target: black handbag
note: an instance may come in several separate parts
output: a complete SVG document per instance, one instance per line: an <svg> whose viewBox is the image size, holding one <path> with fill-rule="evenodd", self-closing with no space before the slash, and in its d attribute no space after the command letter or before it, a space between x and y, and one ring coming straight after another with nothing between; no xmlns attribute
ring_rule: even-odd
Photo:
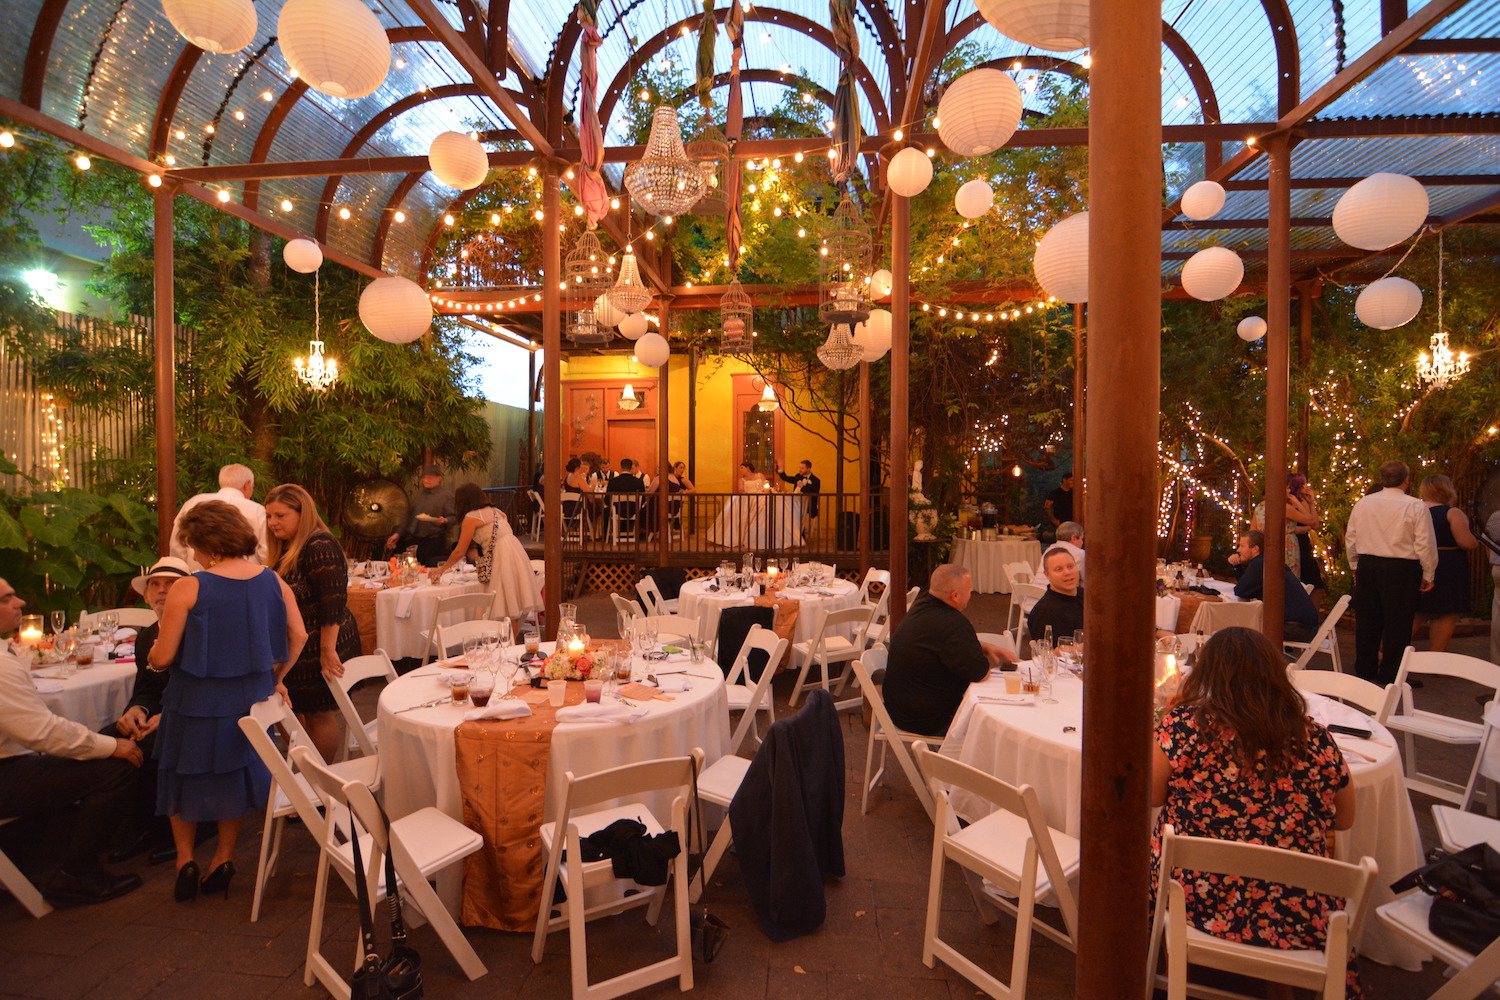
<svg viewBox="0 0 1500 1000"><path fill-rule="evenodd" d="M400 895L392 853L388 847L385 858L385 875L387 890L387 903L391 934L391 953L383 959L379 952L374 932L372 906L367 891L365 873L357 832L350 826L358 910L360 914L364 960L350 978L351 1000L422 1000L424 994L420 954L406 943L406 932L402 917ZM389 822L382 807L381 816L389 838Z"/></svg>
<svg viewBox="0 0 1500 1000"><path fill-rule="evenodd" d="M488 585L491 581L493 572L494 554L497 548L499 511L492 518L492 531L487 548L482 553L477 566L477 576L480 583Z"/></svg>
<svg viewBox="0 0 1500 1000"><path fill-rule="evenodd" d="M1500 855L1485 842L1452 854L1436 849L1428 853L1428 864L1411 872L1391 886L1394 891L1401 892L1417 887L1433 897L1429 918L1429 929L1438 937L1474 954L1479 953L1500 937Z"/></svg>

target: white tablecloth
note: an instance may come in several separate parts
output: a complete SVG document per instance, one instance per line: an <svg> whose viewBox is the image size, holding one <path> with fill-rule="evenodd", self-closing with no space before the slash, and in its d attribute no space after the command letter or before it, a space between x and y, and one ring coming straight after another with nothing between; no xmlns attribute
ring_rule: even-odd
<svg viewBox="0 0 1500 1000"><path fill-rule="evenodd" d="M1003 568L1011 562L1025 562L1033 571L1041 559L1041 544L1036 540L1005 538L991 541L959 538L955 540L951 560L970 571L974 593L1011 593L1011 582Z"/></svg>
<svg viewBox="0 0 1500 1000"><path fill-rule="evenodd" d="M708 539L711 543L737 551L752 551L779 550L802 545L802 521L809 498L799 494L769 493L735 495L727 499L708 534Z"/></svg>
<svg viewBox="0 0 1500 1000"><path fill-rule="evenodd" d="M942 745L942 752L1016 785L1032 784L1049 824L1075 837L1080 834L1082 738L1082 682L1061 675L1054 685L1058 704L1017 707L977 701L979 697L1004 692L1002 683L992 680L972 685ZM1306 695L1311 714L1322 720L1370 729L1381 744L1358 743L1358 750L1376 758L1373 763L1350 757L1349 764L1356 791L1356 823L1336 836L1336 858L1352 861L1368 854L1379 866L1371 909L1394 898L1387 885L1423 862L1421 843L1395 743L1389 732L1354 708L1313 695ZM1415 972L1429 956L1389 932L1378 920L1366 919L1359 944L1360 953L1376 961ZM955 810L972 821L990 811L972 796L954 795Z"/></svg>
<svg viewBox="0 0 1500 1000"><path fill-rule="evenodd" d="M1162 630L1176 632L1181 609L1181 599L1177 595L1169 593L1156 599L1156 627ZM1234 602L1239 600L1234 591L1234 583L1212 579L1201 579L1197 584L1217 591L1224 602Z"/></svg>
<svg viewBox="0 0 1500 1000"><path fill-rule="evenodd" d="M428 641L422 634L431 628L438 599L483 591L482 585L474 582L451 585L420 583L413 586L383 590L377 594L375 603L377 647L385 650L392 659L425 656L429 649ZM446 626L460 620L455 616L452 620L441 622Z"/></svg>
<svg viewBox="0 0 1500 1000"><path fill-rule="evenodd" d="M858 586L846 580L834 579L821 586L802 589L785 588L779 596L798 600L800 607L794 642L807 641L815 637L824 614L856 607L858 603ZM753 605L754 600L750 594L742 592L712 592L708 589L714 582L714 577L699 577L684 584L679 594L679 612L682 617L698 621L703 636L710 641L717 636L719 618L724 607ZM825 596L818 591L828 591L833 596ZM852 630L848 630L846 637L852 637Z"/></svg>
<svg viewBox="0 0 1500 1000"><path fill-rule="evenodd" d="M133 691L136 675L135 663L106 663L79 669L69 678L48 678L53 669L44 668L33 674L45 689L61 684L61 691L43 691L40 697L52 712L97 731L115 722L124 710Z"/></svg>

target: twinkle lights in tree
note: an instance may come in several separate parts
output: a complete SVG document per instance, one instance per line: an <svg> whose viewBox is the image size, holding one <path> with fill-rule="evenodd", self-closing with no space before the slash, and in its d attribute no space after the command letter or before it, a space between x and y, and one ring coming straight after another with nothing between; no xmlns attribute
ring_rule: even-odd
<svg viewBox="0 0 1500 1000"><path fill-rule="evenodd" d="M36 471L37 477L45 488L53 490L65 487L71 478L71 470L66 466L63 445L63 424L58 412L56 396L49 392L42 392L41 397L41 425L39 435L41 450Z"/></svg>

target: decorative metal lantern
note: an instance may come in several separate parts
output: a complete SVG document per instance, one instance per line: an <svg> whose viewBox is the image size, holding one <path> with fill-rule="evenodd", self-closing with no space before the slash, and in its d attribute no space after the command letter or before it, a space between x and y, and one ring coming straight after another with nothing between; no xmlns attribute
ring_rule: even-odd
<svg viewBox="0 0 1500 1000"><path fill-rule="evenodd" d="M729 156L729 147L723 132L716 125L708 124L685 147L686 153L697 165L704 178L705 188L703 195L691 211L698 215L724 215L728 209L721 177L722 164Z"/></svg>
<svg viewBox="0 0 1500 1000"><path fill-rule="evenodd" d="M849 199L845 196L835 211L820 250L819 318L823 322L850 328L866 320L870 311L870 285L872 250L872 239L870 231Z"/></svg>
<svg viewBox="0 0 1500 1000"><path fill-rule="evenodd" d="M652 296L650 291L641 280L636 257L628 248L621 258L618 280L608 291L609 301L616 309L628 314L638 313L649 305Z"/></svg>
<svg viewBox="0 0 1500 1000"><path fill-rule="evenodd" d="M609 288L604 251L592 230L583 232L564 261L566 328L566 334L576 344L604 344L612 339L612 332L597 320L595 312L596 300Z"/></svg>
<svg viewBox="0 0 1500 1000"><path fill-rule="evenodd" d="M682 141L679 120L675 108L664 105L655 108L652 128L645 153L640 160L628 166L624 174L624 183L635 202L655 216L679 215L690 210L704 194L706 184L703 173L698 164L687 158Z"/></svg>
<svg viewBox="0 0 1500 1000"><path fill-rule="evenodd" d="M731 283L729 289L720 301L720 308L722 332L720 346L721 354L748 353L753 350L753 304L736 277Z"/></svg>

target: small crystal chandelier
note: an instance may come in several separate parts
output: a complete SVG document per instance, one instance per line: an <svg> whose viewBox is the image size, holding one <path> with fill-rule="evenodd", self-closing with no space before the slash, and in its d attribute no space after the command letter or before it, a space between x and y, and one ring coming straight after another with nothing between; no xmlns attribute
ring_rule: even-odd
<svg viewBox="0 0 1500 1000"><path fill-rule="evenodd" d="M306 359L299 357L293 359L297 377L311 389L318 392L326 391L336 381L338 376L336 360L324 357L324 343L320 338L320 280L319 273L315 273L315 335L309 344L309 353Z"/></svg>
<svg viewBox="0 0 1500 1000"><path fill-rule="evenodd" d="M617 281L608 291L609 301L616 309L628 314L640 312L651 302L651 293L641 280L636 257L630 245L627 245L625 252L621 257L620 270Z"/></svg>
<svg viewBox="0 0 1500 1000"><path fill-rule="evenodd" d="M722 335L720 345L721 353L750 353L754 348L752 324L754 306L736 276L731 283L728 290L720 301Z"/></svg>
<svg viewBox="0 0 1500 1000"><path fill-rule="evenodd" d="M636 202L647 211L656 216L675 216L689 211L704 194L707 182L699 164L687 158L683 144L679 119L675 108L663 105L656 107L646 150L641 159L627 167L624 174L624 184Z"/></svg>
<svg viewBox="0 0 1500 1000"><path fill-rule="evenodd" d="M633 411L639 408L642 404L642 399L635 394L632 384L627 383L624 387L621 395L618 400L618 407L622 410L629 411Z"/></svg>
<svg viewBox="0 0 1500 1000"><path fill-rule="evenodd" d="M780 405L771 383L768 380L765 385L761 399L756 404L759 409L763 412L771 412L777 410Z"/></svg>
<svg viewBox="0 0 1500 1000"><path fill-rule="evenodd" d="M836 323L831 326L829 337L817 350L818 359L828 368L841 371L852 367L863 359L863 349L851 340L852 325L848 324Z"/></svg>
<svg viewBox="0 0 1500 1000"><path fill-rule="evenodd" d="M1443 389L1469 371L1470 363L1467 353L1454 353L1449 347L1449 336L1444 327L1444 258L1443 233L1439 231L1439 259L1437 329L1431 337L1428 352L1419 354L1417 365L1417 375L1420 382L1425 383L1432 389Z"/></svg>

